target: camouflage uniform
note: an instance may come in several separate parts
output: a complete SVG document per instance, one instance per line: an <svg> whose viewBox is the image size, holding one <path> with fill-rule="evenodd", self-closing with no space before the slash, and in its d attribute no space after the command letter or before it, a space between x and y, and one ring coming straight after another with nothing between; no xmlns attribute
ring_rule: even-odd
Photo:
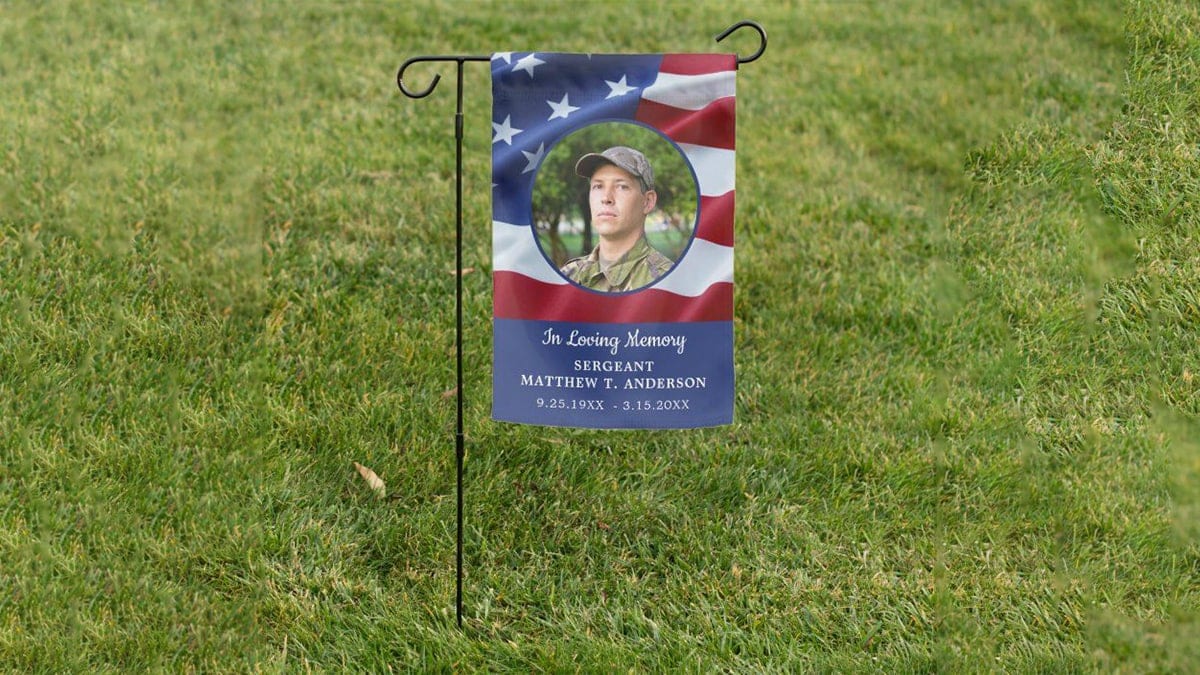
<svg viewBox="0 0 1200 675"><path fill-rule="evenodd" d="M589 289L607 292L622 292L634 290L650 284L667 272L673 264L671 260L649 245L643 236L635 244L621 259L611 264L606 272L602 270L598 255L598 247L586 256L571 259L561 268L561 272L571 280Z"/></svg>

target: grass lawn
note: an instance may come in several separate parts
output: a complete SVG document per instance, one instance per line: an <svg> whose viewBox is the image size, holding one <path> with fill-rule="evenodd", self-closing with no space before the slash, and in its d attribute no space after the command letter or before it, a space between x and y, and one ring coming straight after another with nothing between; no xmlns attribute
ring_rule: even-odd
<svg viewBox="0 0 1200 675"><path fill-rule="evenodd" d="M152 4L58 2L7 5L0 14L0 660L0 669L22 672L403 670L832 672L1195 672L1200 662L1200 8L1188 0L952 2L667 2L660 8L518 2ZM465 628L454 623L453 68L430 99L409 101L394 86L395 69L409 55L535 49L562 51L752 51L751 31L714 45L711 36L742 17L761 21L772 40L763 58L739 71L736 328L738 388L735 425L680 433L606 432L520 427L490 423L490 139L487 68L468 63L465 153L467 519ZM388 486L381 500L357 476L355 461L374 469Z"/></svg>

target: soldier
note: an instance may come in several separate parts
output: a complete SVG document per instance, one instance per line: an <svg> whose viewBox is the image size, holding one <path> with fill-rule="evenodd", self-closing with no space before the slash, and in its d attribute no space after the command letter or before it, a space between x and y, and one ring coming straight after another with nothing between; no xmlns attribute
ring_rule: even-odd
<svg viewBox="0 0 1200 675"><path fill-rule="evenodd" d="M576 165L576 174L590 179L589 198L592 227L599 236L599 243L590 254L570 260L559 270L571 280L589 289L610 292L630 291L650 284L669 270L674 263L648 244L645 235L645 218L654 209L657 202L652 168L642 152L623 146L616 146L599 153L589 153L580 158Z"/></svg>

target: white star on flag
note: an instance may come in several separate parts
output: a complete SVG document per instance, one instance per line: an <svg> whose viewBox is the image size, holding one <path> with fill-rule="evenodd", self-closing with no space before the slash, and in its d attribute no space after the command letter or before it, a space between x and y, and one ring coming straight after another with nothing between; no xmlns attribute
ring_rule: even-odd
<svg viewBox="0 0 1200 675"><path fill-rule="evenodd" d="M521 151L528 161L526 168L522 172L522 174L536 170L545 155L545 144L541 143L537 151L533 153Z"/></svg>
<svg viewBox="0 0 1200 675"><path fill-rule="evenodd" d="M605 83L610 87L610 93L606 96L606 100L612 98L625 95L632 91L633 91L639 88L627 85L627 76L623 76L618 82L608 81L606 79Z"/></svg>
<svg viewBox="0 0 1200 675"><path fill-rule="evenodd" d="M505 63L511 64L511 60L512 52L497 52L493 54L491 60L496 61L494 60L503 59Z"/></svg>
<svg viewBox="0 0 1200 675"><path fill-rule="evenodd" d="M511 146L513 137L524 130L515 128L511 126L511 115L508 115L502 124L498 124L493 121L493 126L495 133L493 140L493 144L502 141Z"/></svg>
<svg viewBox="0 0 1200 675"><path fill-rule="evenodd" d="M563 99L559 102L547 101L547 103L553 110L552 114L549 116L548 121L558 118L566 119L571 113L580 109L579 107L571 106L568 99L568 94L564 93Z"/></svg>
<svg viewBox="0 0 1200 675"><path fill-rule="evenodd" d="M527 56L523 57L517 61L513 68L513 71L523 70L527 72L532 79L534 76L534 68L545 63L545 61L538 59L534 54L530 54Z"/></svg>

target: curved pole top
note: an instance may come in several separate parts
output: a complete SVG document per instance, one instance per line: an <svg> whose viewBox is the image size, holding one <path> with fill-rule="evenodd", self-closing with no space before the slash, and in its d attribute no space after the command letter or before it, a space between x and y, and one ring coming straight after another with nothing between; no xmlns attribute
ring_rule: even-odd
<svg viewBox="0 0 1200 675"><path fill-rule="evenodd" d="M406 96L416 99L423 98L431 94L439 83L441 78L440 74L435 74L431 82L425 89L418 91L411 91L404 82L404 73L411 64L422 62L456 62L461 70L462 63L469 61L491 61L491 55L423 55L410 58L404 62L397 72L397 84L399 88ZM765 51L767 44L766 32L759 23L749 20L742 20L730 26L715 37L716 42L720 42L739 29L747 27L751 28L758 33L760 40L759 48L749 56L737 56L738 65L756 61Z"/></svg>
<svg viewBox="0 0 1200 675"><path fill-rule="evenodd" d="M423 98L430 95L440 81L440 74L436 74L428 86L423 90L416 92L409 90L404 83L404 74L407 68L413 63L434 61L441 62L457 62L461 68L462 62L471 61L490 61L491 57L487 55L425 55L408 58L397 72L397 84L399 88L406 96L416 99Z"/></svg>
<svg viewBox="0 0 1200 675"><path fill-rule="evenodd" d="M737 59L738 64L744 64L757 60L765 51L767 44L767 36L765 30L759 23L749 20L743 20L729 27L715 37L715 42L720 42L737 30L741 28L750 27L758 33L760 40L760 44L757 50L751 55L746 57L738 56Z"/></svg>

